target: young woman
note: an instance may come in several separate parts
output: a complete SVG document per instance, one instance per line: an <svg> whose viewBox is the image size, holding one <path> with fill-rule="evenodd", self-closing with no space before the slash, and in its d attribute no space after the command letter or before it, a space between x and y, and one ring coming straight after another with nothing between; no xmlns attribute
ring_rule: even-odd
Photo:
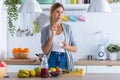
<svg viewBox="0 0 120 80"><path fill-rule="evenodd" d="M44 54L48 56L48 62L49 68L53 67L57 67L57 66L62 68L63 69L68 69L69 71L73 71L74 69L73 59L72 56L71 52L75 52L77 51L76 42L74 41L74 37L71 30L69 25L63 22L62 22L61 18L62 19L64 8L62 4L58 3L54 3L51 8L50 15L50 24L43 28L41 32L41 39L42 49L44 53Z"/></svg>

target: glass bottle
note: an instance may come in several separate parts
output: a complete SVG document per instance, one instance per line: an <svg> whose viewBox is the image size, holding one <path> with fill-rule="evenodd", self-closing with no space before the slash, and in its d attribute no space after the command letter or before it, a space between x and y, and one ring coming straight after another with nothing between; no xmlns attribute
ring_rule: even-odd
<svg viewBox="0 0 120 80"><path fill-rule="evenodd" d="M46 55L44 55L42 59L41 66L41 77L44 78L48 78L48 64Z"/></svg>

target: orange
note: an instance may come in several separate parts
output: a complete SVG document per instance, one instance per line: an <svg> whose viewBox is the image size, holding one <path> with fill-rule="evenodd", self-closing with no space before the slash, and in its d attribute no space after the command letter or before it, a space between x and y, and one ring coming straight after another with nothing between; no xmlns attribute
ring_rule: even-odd
<svg viewBox="0 0 120 80"><path fill-rule="evenodd" d="M22 48L17 48L17 52L19 53L22 53Z"/></svg>
<svg viewBox="0 0 120 80"><path fill-rule="evenodd" d="M13 48L12 51L12 53L17 53L17 48Z"/></svg>
<svg viewBox="0 0 120 80"><path fill-rule="evenodd" d="M24 48L23 51L23 53L29 53L29 49L28 48Z"/></svg>

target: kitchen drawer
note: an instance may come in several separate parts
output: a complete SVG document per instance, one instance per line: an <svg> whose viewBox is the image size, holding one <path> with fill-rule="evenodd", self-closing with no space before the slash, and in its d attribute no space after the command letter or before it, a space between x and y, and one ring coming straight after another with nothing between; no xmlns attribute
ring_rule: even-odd
<svg viewBox="0 0 120 80"><path fill-rule="evenodd" d="M120 66L87 66L87 73L120 73Z"/></svg>

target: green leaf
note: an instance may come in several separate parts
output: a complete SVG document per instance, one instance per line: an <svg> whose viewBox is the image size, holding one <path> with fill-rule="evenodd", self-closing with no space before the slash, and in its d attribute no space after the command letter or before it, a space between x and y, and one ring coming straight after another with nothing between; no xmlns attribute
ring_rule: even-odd
<svg viewBox="0 0 120 80"><path fill-rule="evenodd" d="M8 28L9 32L11 35L12 37L14 35L16 28L15 30L16 27L13 23L14 20L15 22L18 18L17 6L16 5L21 1L19 0L5 0L5 2L4 2L7 7L7 12L8 16L7 14L8 24Z"/></svg>

